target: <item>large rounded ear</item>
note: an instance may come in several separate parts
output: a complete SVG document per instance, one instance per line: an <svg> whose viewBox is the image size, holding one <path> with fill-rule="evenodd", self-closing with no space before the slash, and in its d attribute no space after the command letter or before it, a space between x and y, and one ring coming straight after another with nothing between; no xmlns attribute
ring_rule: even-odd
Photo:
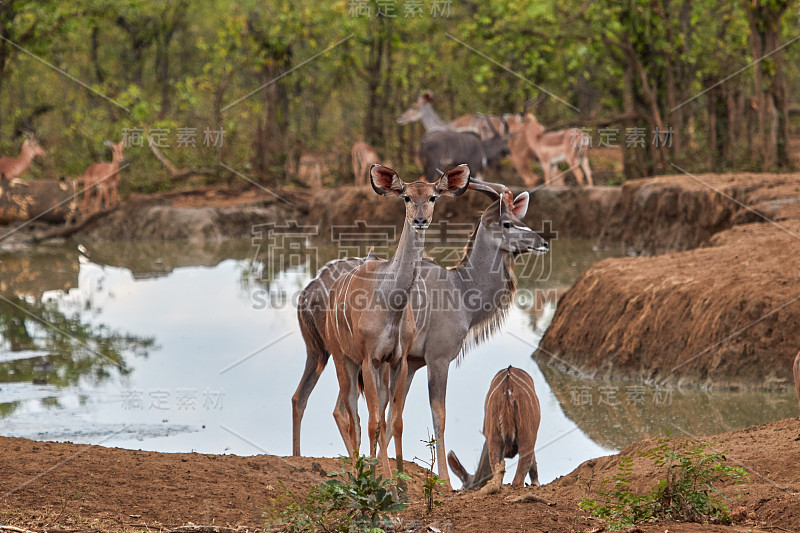
<svg viewBox="0 0 800 533"><path fill-rule="evenodd" d="M466 484L470 476L456 456L454 452L450 451L447 456L448 464L453 472L462 482L462 483Z"/></svg>
<svg viewBox="0 0 800 533"><path fill-rule="evenodd" d="M517 218L522 219L527 212L529 204L529 193L526 191L524 191L515 198L511 208L512 212Z"/></svg>
<svg viewBox="0 0 800 533"><path fill-rule="evenodd" d="M391 195L398 196L403 193L405 189L405 185L394 170L379 164L373 164L370 168L371 185L375 192L380 195Z"/></svg>
<svg viewBox="0 0 800 533"><path fill-rule="evenodd" d="M107 139L105 140L104 141L104 145L110 148L112 148L114 147L113 142Z"/></svg>
<svg viewBox="0 0 800 533"><path fill-rule="evenodd" d="M467 189L470 182L470 170L467 164L462 164L445 173L438 181L436 187L436 192L441 195L445 195L455 197L464 193Z"/></svg>
<svg viewBox="0 0 800 533"><path fill-rule="evenodd" d="M422 99L426 102L432 102L433 98L433 94L431 90L426 90L422 95Z"/></svg>

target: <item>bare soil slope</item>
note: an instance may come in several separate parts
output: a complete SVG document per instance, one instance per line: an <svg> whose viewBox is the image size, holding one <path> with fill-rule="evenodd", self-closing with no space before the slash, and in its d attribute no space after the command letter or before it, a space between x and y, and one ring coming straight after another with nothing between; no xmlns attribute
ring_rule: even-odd
<svg viewBox="0 0 800 533"><path fill-rule="evenodd" d="M781 388L791 385L791 362L800 344L800 221L800 175L748 175L675 176L638 181L624 187L620 215L626 222L610 224L615 228L642 229L632 244L652 248L647 241L681 249L675 242L695 242L703 247L689 251L650 257L607 259L589 268L560 301L553 321L541 342L537 356L540 360L565 365L584 374L681 384ZM689 211L695 213L698 226L686 222ZM692 203L703 197L707 198L702 209ZM714 229L730 227L716 234ZM626 240L622 233L613 238Z"/></svg>
<svg viewBox="0 0 800 533"><path fill-rule="evenodd" d="M325 471L338 470L339 464L333 459L287 458L263 455L251 457L143 452L64 443L50 443L0 437L0 522L40 531L154 531L195 524L254 530L264 527L263 511L281 491L281 484L301 494L323 480ZM443 494L443 504L430 515L425 515L420 486L423 470L409 465L413 478L410 508L401 515L405 530L426 531L431 525L445 531L481 532L486 531L591 531L602 526L602 521L590 517L577 506L585 495L586 479L599 480L616 474L619 455L587 461L572 473L540 488L516 489L506 486L499 495L481 496L474 493ZM737 508L738 525L667 524L642 526L648 532L753 531L763 530L800 531L800 431L800 420L789 419L709 438L727 451L728 460L747 469L751 480L731 506ZM632 487L644 491L656 483L662 475L647 460L635 460ZM623 450L623 456L654 447L654 441L643 441ZM508 499L533 494L555 505L538 502L512 503ZM726 486L723 491L735 497L735 487Z"/></svg>

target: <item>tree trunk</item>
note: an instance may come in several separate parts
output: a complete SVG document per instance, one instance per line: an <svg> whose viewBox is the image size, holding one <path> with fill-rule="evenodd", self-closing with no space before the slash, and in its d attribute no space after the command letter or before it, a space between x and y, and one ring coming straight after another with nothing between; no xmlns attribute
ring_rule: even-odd
<svg viewBox="0 0 800 533"><path fill-rule="evenodd" d="M754 72L755 93L758 117L758 135L760 140L762 159L762 169L766 171L788 166L788 126L782 56L781 50L774 53L780 46L780 32L782 16L791 3L787 0L782 0L765 2L761 0L744 0L743 4L748 16L751 35L751 46L754 60L758 60L766 54L772 54L762 59L755 65Z"/></svg>

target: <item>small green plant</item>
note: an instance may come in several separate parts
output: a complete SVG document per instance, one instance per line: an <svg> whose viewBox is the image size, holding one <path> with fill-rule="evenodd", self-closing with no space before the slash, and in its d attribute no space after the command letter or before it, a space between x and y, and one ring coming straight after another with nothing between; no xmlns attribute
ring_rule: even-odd
<svg viewBox="0 0 800 533"><path fill-rule="evenodd" d="M427 475L423 484L424 498L426 506L426 513L428 514L432 512L433 507L441 505L441 501L436 500L435 497L437 488L445 484L445 480L432 472L436 462L436 438L429 436L427 440L423 439L421 440L429 450L430 454L430 460L428 461L417 458L427 467Z"/></svg>
<svg viewBox="0 0 800 533"><path fill-rule="evenodd" d="M749 482L746 472L740 467L728 465L723 452L711 450L712 443L697 443L691 439L678 443L663 438L657 447L637 454L651 460L655 466L665 470L665 477L645 495L635 495L630 488L633 469L633 457L621 456L617 473L612 480L606 479L601 482L598 491L598 499L583 498L580 507L607 521L607 529L618 530L640 522L664 519L688 522L730 523L730 511L727 504L728 498L714 485L727 478L739 483ZM587 492L591 487L591 479L587 484Z"/></svg>
<svg viewBox="0 0 800 533"><path fill-rule="evenodd" d="M380 533L391 524L390 516L407 508L406 504L395 501L392 492L400 481L407 481L411 478L397 471L391 479L385 479L376 473L377 459L360 455L350 469L342 468L339 472L328 474L331 478L313 488L306 497L301 498L282 484L285 494L272 502L273 506L268 512L268 527L291 533L307 532L366 533ZM349 458L341 458L344 463L350 464ZM288 497L288 504L283 504Z"/></svg>

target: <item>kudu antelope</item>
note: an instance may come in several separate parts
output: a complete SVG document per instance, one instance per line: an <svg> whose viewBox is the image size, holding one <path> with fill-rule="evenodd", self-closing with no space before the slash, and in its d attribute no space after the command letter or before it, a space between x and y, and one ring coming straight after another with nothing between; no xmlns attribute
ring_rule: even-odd
<svg viewBox="0 0 800 533"><path fill-rule="evenodd" d="M547 242L520 221L528 209L529 197L526 191L514 198L504 185L472 182L469 187L489 195L496 201L484 210L459 263L453 269L445 269L428 259L422 261L412 303L418 328L408 358L408 374L404 395L408 393L415 372L428 365L428 389L434 429L439 477L449 481L445 450L446 392L450 364L466 349L482 342L500 327L512 302L516 282L513 270L514 259L521 254L547 252ZM326 327L325 313L331 285L364 263L365 259L351 258L331 262L321 269L318 277L311 281L300 294L298 312L301 331L306 347L306 362L304 371L292 400L293 422L293 455L300 455L301 423L308 399L329 359L330 351L323 337ZM454 295L456 299L452 305L450 300ZM355 421L356 432L360 424Z"/></svg>
<svg viewBox="0 0 800 533"><path fill-rule="evenodd" d="M420 143L419 152L424 177L429 181L434 181L439 175L440 169L450 168L457 164L466 163L474 173L475 179L480 179L483 170L508 154L507 140L499 135L491 139L484 141L475 132L433 131L425 134Z"/></svg>
<svg viewBox="0 0 800 533"><path fill-rule="evenodd" d="M388 478L392 473L388 456L385 411L387 398L391 403L391 419L398 469L402 471L402 420L405 386L408 370L407 356L417 332L414 314L409 304L418 276L423 257L424 231L431 223L435 202L439 196L457 197L466 191L470 179L469 168L465 164L448 171L435 184L419 180L410 184L403 182L392 169L374 164L370 171L372 188L380 195L399 197L405 202L406 210L403 228L396 252L389 261L370 257L358 267L336 280L330 288L323 331L319 331L325 346L333 357L340 389L333 415L348 451L353 458L359 449L358 384L360 374L369 414L369 431L370 453L374 457L380 444L382 469Z"/></svg>
<svg viewBox="0 0 800 533"><path fill-rule="evenodd" d="M107 140L103 143L112 150L112 162L95 162L87 168L83 176L84 197L82 205L82 210L85 216L101 210L101 206L105 204L106 210L115 207L119 204L118 189L120 165L124 162L124 140L116 143ZM89 206L93 195L94 197L94 207Z"/></svg>
<svg viewBox="0 0 800 533"><path fill-rule="evenodd" d="M31 134L23 142L19 157L12 157L8 156L0 157L0 181L5 180L10 181L19 178L28 168L36 156L44 157L46 152Z"/></svg>
<svg viewBox="0 0 800 533"><path fill-rule="evenodd" d="M485 401L483 433L485 441L477 469L474 475L468 473L452 450L448 455L448 463L453 471L461 480L465 490L481 488L496 474L495 467L505 458L512 458L519 455L516 472L512 485L516 487L524 486L525 476L529 475L532 485L538 485L538 471L534 452L540 421L540 407L532 378L523 370L509 366L496 374L492 381Z"/></svg>
<svg viewBox="0 0 800 533"><path fill-rule="evenodd" d="M794 380L796 392L798 398L798 402L800 405L800 352L798 352L793 364L793 370Z"/></svg>
<svg viewBox="0 0 800 533"><path fill-rule="evenodd" d="M523 118L524 123L522 127L525 133L525 138L530 149L540 162L544 176L545 186L549 186L553 177L553 172L558 170L557 163L564 161L568 164L569 170L573 172L579 185L584 185L584 174L586 183L591 186L593 182L587 154L591 141L588 134L578 129L547 131L531 113L526 113Z"/></svg>
<svg viewBox="0 0 800 533"><path fill-rule="evenodd" d="M382 161L374 147L365 142L356 142L351 149L351 156L355 181L355 185L360 186L365 186L370 182L369 171L373 164L381 164L388 167L392 167L390 160Z"/></svg>
<svg viewBox="0 0 800 533"><path fill-rule="evenodd" d="M425 91L398 119L398 123L407 124L416 121L422 121L427 133L446 130L461 132L473 132L480 136L481 141L488 141L497 136L497 132L503 137L511 163L527 187L534 187L538 179L531 166L536 159L535 154L530 150L524 129L522 128L523 120L520 114L487 115L479 114L469 114L463 115L450 122L444 121L432 106L433 96L430 91Z"/></svg>

